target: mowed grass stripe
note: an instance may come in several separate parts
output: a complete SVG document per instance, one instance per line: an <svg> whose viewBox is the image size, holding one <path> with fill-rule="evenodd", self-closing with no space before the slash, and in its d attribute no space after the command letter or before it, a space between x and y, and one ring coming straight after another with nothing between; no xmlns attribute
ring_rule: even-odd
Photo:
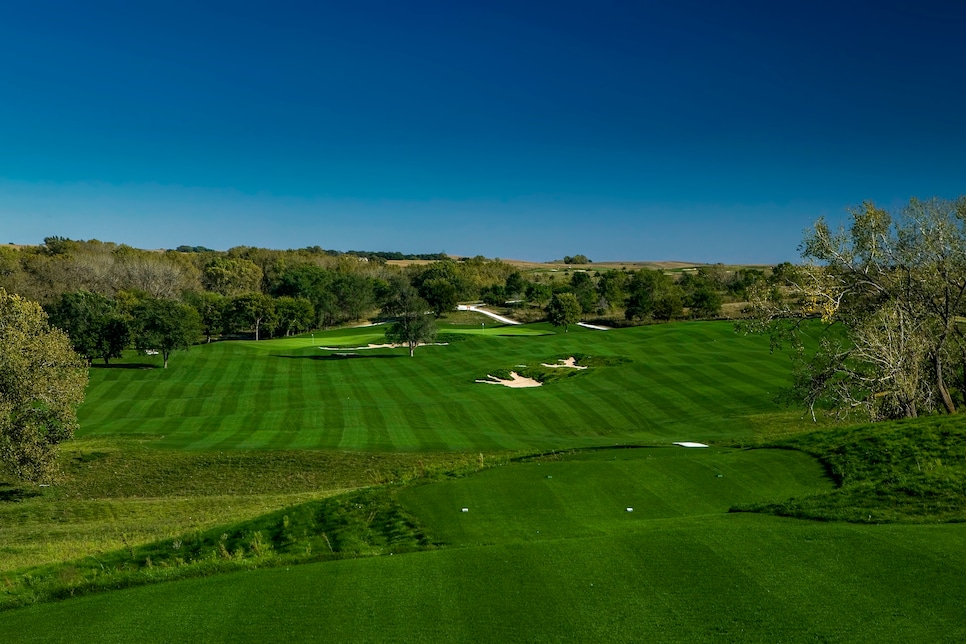
<svg viewBox="0 0 966 644"><path fill-rule="evenodd" d="M478 336L446 346L419 347L411 360L404 349L359 352L360 356L341 360L308 346L305 339L245 343L221 342L174 354L169 370L111 369L92 374L90 398L81 410L81 436L90 433L161 433L166 446L233 445L249 448L294 445L368 450L515 449L576 446L608 442L651 442L679 435L686 424L700 423L705 437L732 436L751 430L735 427L729 418L774 410L771 398L787 361L768 355L766 339L734 336L729 323L667 325L602 332L577 332L531 337ZM473 382L493 371L581 354L626 356L630 363L598 367L534 390L510 390ZM219 439L198 440L202 426L193 418L227 419L218 423ZM326 345L326 334L319 333L315 344ZM244 432L258 432L258 438L244 439ZM130 356L126 360L133 365L144 357ZM698 370L694 365L712 363L710 367Z"/></svg>
<svg viewBox="0 0 966 644"><path fill-rule="evenodd" d="M585 378L579 384L580 388L595 399L597 404L610 410L612 416L616 416L620 427L631 431L639 428L641 423L641 416L640 405L636 406L630 402L631 397L625 394L625 389L620 385L597 378Z"/></svg>
<svg viewBox="0 0 966 644"><path fill-rule="evenodd" d="M402 450L411 449L415 445L423 445L428 433L436 435L418 398L413 396L412 391L405 391L397 383L396 379L387 377L379 382L380 387L376 395L394 403L392 407L396 412L393 418L388 422L386 435L393 449Z"/></svg>
<svg viewBox="0 0 966 644"><path fill-rule="evenodd" d="M730 415L747 413L755 408L765 410L773 407L770 396L765 388L752 378L757 373L752 369L738 369L735 365L712 362L706 365L697 365L668 371L666 378L674 390L684 393L694 402L710 415L723 419Z"/></svg>
<svg viewBox="0 0 966 644"><path fill-rule="evenodd" d="M434 355L434 361L425 360L411 364L412 371L397 386L390 394L398 399L409 399L415 409L412 413L420 424L420 436L424 437L421 441L424 448L461 451L471 449L491 449L500 447L491 443L479 445L466 438L467 432L478 434L480 428L477 422L466 410L473 405L465 397L467 384L454 376L451 365L457 361L449 359L453 352L448 350L445 355ZM407 394L402 385L411 392Z"/></svg>

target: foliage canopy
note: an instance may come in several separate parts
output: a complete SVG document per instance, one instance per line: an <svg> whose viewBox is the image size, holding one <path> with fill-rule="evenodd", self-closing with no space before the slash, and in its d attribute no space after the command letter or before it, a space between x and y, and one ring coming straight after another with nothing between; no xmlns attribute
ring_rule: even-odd
<svg viewBox="0 0 966 644"><path fill-rule="evenodd" d="M0 287L0 465L22 479L41 480L50 475L53 464L55 446L72 437L77 426L76 409L83 400L88 378L86 363L72 348L67 335L62 331L49 325L47 316L39 304L8 293Z"/></svg>

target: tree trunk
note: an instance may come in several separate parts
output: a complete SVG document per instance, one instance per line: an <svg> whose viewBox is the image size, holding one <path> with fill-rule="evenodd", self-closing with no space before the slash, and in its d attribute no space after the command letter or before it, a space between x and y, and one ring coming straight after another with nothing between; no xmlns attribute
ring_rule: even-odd
<svg viewBox="0 0 966 644"><path fill-rule="evenodd" d="M917 418L918 416L916 405L914 400L911 400L905 404L905 412L906 418Z"/></svg>
<svg viewBox="0 0 966 644"><path fill-rule="evenodd" d="M162 351L163 357L163 368L167 369L168 365L168 361L170 353L171 352L164 350L166 351Z"/></svg>
<svg viewBox="0 0 966 644"><path fill-rule="evenodd" d="M966 404L966 346L963 350L962 371L962 393L964 401L964 404Z"/></svg>
<svg viewBox="0 0 966 644"><path fill-rule="evenodd" d="M410 357L414 357L414 351L416 347L415 343L410 342L409 345L409 351Z"/></svg>
<svg viewBox="0 0 966 644"><path fill-rule="evenodd" d="M942 362L938 351L934 357L934 360L936 383L947 411L950 414L956 414L956 407L944 382L942 371Z"/></svg>

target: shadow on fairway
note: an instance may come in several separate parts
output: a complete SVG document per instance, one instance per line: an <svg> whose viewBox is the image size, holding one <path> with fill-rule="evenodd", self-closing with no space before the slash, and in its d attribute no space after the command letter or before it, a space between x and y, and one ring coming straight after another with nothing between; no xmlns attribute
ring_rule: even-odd
<svg viewBox="0 0 966 644"><path fill-rule="evenodd" d="M302 359L327 361L357 359L393 359L397 358L408 357L400 354L353 354L349 351L344 354L337 353L328 355L312 356L284 355L276 355L273 357L289 359Z"/></svg>
<svg viewBox="0 0 966 644"><path fill-rule="evenodd" d="M5 502L20 502L28 498L40 496L40 491L29 490L11 485L6 483L0 483L0 503Z"/></svg>
<svg viewBox="0 0 966 644"><path fill-rule="evenodd" d="M107 365L94 363L90 365L90 368L97 369L154 369L159 368L155 365L146 363L134 363L112 364Z"/></svg>

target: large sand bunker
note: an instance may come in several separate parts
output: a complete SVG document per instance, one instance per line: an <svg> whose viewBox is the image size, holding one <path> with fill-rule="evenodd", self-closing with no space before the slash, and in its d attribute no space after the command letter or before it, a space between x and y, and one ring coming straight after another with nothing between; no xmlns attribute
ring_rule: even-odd
<svg viewBox="0 0 966 644"><path fill-rule="evenodd" d="M534 379L521 376L516 372L512 371L510 373L511 379L501 379L488 374L486 379L477 379L476 383L493 384L502 385L507 387L516 388L539 387L542 383Z"/></svg>
<svg viewBox="0 0 966 644"><path fill-rule="evenodd" d="M566 359L558 359L558 364L553 364L541 363L543 367L552 368L568 368L581 370L586 369L589 367L577 365L575 357L571 357Z"/></svg>

